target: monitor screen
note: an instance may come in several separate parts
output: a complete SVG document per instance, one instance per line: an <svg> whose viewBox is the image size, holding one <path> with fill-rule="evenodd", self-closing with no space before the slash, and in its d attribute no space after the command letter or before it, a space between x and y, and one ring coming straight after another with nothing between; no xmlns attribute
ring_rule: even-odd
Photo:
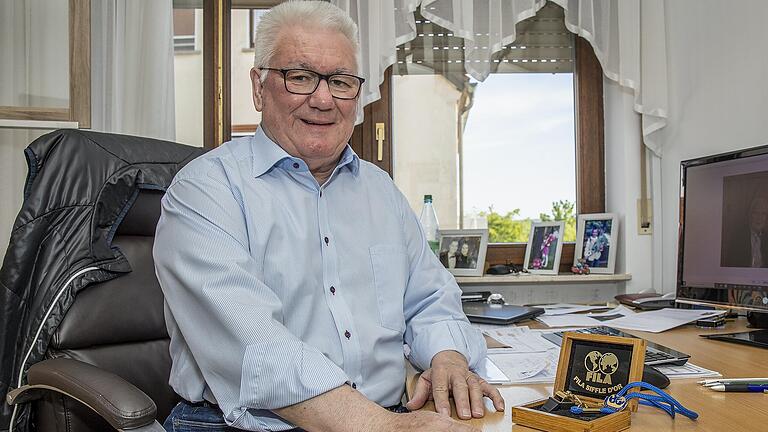
<svg viewBox="0 0 768 432"><path fill-rule="evenodd" d="M768 311L768 146L686 161L681 164L681 209L677 301L710 304Z"/></svg>

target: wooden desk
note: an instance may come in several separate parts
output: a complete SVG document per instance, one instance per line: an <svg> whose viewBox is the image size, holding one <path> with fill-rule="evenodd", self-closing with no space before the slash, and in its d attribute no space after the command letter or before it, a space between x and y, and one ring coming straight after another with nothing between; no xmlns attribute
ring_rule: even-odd
<svg viewBox="0 0 768 432"><path fill-rule="evenodd" d="M717 432L768 431L768 394L744 393L725 393L708 390L696 383L699 379L672 380L671 385L665 390L687 407L699 413L699 419L694 422L679 414L674 420L662 410L640 405L638 412L632 414L632 431L708 431ZM692 363L721 373L726 377L745 377L768 376L768 350L754 347L705 339L697 335L707 333L723 333L748 330L744 319L729 322L724 329L711 330L699 329L690 325L658 334L631 331L630 333L690 354ZM486 417L466 421L485 431L534 431L525 427L514 425L511 420L511 407L537 399L544 399L552 394L552 384L498 386L505 400L506 408L504 413L495 413L491 404L486 398ZM407 387L410 394L415 383L414 375L410 373ZM532 322L525 322L532 327L541 327ZM425 409L435 410L431 402Z"/></svg>

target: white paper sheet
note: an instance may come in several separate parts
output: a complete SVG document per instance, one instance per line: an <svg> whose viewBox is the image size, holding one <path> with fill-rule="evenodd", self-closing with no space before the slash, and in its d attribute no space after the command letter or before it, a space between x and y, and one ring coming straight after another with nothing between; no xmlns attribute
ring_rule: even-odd
<svg viewBox="0 0 768 432"><path fill-rule="evenodd" d="M689 362L681 366L667 365L655 365L654 367L671 379L701 378L710 377L718 377L723 376L719 372L706 369Z"/></svg>
<svg viewBox="0 0 768 432"><path fill-rule="evenodd" d="M599 313L590 313L586 315L591 318L595 319L604 323L607 325L608 321L635 314L635 312L623 305L619 305L619 306L608 311Z"/></svg>
<svg viewBox="0 0 768 432"><path fill-rule="evenodd" d="M592 327L602 325L604 324L600 321L583 314L570 314L566 315L547 316L543 315L536 318L536 320L550 327Z"/></svg>
<svg viewBox="0 0 768 432"><path fill-rule="evenodd" d="M483 332L490 337L510 348L504 348L507 352L526 353L543 352L552 348L552 344L546 340L538 333L530 331L527 326L521 327L501 327L493 329L484 329Z"/></svg>
<svg viewBox="0 0 768 432"><path fill-rule="evenodd" d="M559 349L551 349L542 353L489 353L488 356L502 371L509 379L511 384L544 383L553 383L556 377L557 365L559 357Z"/></svg>
<svg viewBox="0 0 768 432"><path fill-rule="evenodd" d="M573 314L549 316L543 315L536 318L539 321L551 327L591 327L603 325L612 325L613 320L636 314L635 312L625 306L621 305L606 312L583 314Z"/></svg>
<svg viewBox="0 0 768 432"><path fill-rule="evenodd" d="M509 384L510 380L496 364L490 359L487 356L480 364L480 365L475 371L479 376L491 384Z"/></svg>
<svg viewBox="0 0 768 432"><path fill-rule="evenodd" d="M678 309L667 308L663 309L640 313L604 322L603 324L618 328L656 333L662 332L694 321L698 319L714 316L724 313L724 311L700 310Z"/></svg>
<svg viewBox="0 0 768 432"><path fill-rule="evenodd" d="M594 306L571 304L561 303L556 304L548 305L537 305L536 307L544 308L545 312L544 315L551 316L562 315L597 310L607 308L604 306Z"/></svg>

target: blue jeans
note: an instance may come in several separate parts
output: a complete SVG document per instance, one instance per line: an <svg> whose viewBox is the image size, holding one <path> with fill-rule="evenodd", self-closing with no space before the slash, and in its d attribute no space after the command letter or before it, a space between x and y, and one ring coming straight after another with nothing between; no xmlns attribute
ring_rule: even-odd
<svg viewBox="0 0 768 432"><path fill-rule="evenodd" d="M228 426L225 422L221 410L216 406L206 402L198 403L193 405L186 401L181 401L175 406L163 425L164 429L169 432L232 432L240 430Z"/></svg>
<svg viewBox="0 0 768 432"><path fill-rule="evenodd" d="M227 426L224 420L222 411L216 405L206 402L191 403L182 399L173 409L163 424L163 428L168 432L234 432L243 430ZM287 432L302 432L302 429L297 428Z"/></svg>

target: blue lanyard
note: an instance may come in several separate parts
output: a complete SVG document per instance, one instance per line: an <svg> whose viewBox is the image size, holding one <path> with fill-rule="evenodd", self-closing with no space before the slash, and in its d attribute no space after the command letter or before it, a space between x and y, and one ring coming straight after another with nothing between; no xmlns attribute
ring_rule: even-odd
<svg viewBox="0 0 768 432"><path fill-rule="evenodd" d="M623 410L631 399L638 399L639 403L643 405L650 406L662 409L673 418L677 412L693 420L697 419L698 415L697 413L686 408L671 396L660 389L650 384L643 382L633 382L628 384L617 393L608 397L604 401L604 406L600 408L600 412L606 414L611 414ZM648 394L637 392L627 393L631 388L636 388L649 390L657 394ZM570 409L573 414L583 414L584 407L574 406Z"/></svg>

